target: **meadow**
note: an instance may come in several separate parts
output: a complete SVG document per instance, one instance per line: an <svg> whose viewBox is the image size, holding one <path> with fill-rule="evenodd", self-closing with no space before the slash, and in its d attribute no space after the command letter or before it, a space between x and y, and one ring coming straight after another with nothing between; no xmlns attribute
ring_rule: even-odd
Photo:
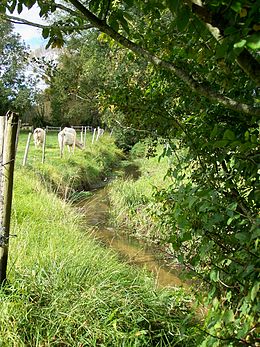
<svg viewBox="0 0 260 347"><path fill-rule="evenodd" d="M67 148L65 148L63 157L61 159L58 143L57 132L48 132L46 136L45 161L42 165L42 149L34 146L32 138L31 140L26 167L38 173L39 177L48 184L51 190L54 190L61 195L68 194L68 190L72 192L77 191L89 190L99 185L101 181L105 180L110 173L112 168L118 165L118 162L124 157L122 152L116 147L112 138L107 133L92 144L92 134L89 132L86 139L86 148L83 150L76 148L74 154L68 152ZM19 137L19 142L16 160L17 167L22 166L25 149L28 136L28 133L21 133Z"/></svg>
<svg viewBox="0 0 260 347"><path fill-rule="evenodd" d="M10 239L10 245L8 269L8 281L0 291L0 345L5 347L42 346L185 346L198 345L201 336L198 329L198 323L190 307L191 297L180 288L156 289L154 278L144 269L137 269L122 262L114 252L100 246L93 237L91 228L86 228L83 218L71 204L58 197L57 192L65 189L66 184L70 184L75 190L79 188L85 172L88 183L93 185L109 173L123 155L113 144L113 139L105 137L98 143L82 152L78 151L73 156L68 154L61 159L53 137L52 145L46 149L46 162L42 165L40 150L31 147L26 167L21 165L27 134L21 134L17 154L15 171L11 234L15 236ZM73 177L79 173L83 176L79 179Z"/></svg>

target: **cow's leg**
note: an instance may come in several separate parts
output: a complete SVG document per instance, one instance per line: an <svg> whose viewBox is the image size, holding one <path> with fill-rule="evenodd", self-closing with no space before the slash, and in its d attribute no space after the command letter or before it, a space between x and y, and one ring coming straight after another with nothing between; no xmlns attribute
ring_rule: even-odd
<svg viewBox="0 0 260 347"><path fill-rule="evenodd" d="M64 137L62 134L62 140L60 144L60 157L62 158L63 157L64 149Z"/></svg>

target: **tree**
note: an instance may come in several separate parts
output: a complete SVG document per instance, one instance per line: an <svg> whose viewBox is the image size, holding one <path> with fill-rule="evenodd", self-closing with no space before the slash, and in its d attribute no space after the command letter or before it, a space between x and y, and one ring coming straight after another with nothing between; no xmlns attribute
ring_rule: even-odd
<svg viewBox="0 0 260 347"><path fill-rule="evenodd" d="M213 102L242 113L255 115L259 118L260 110L252 106L236 100L222 94L220 88L216 89L204 84L202 76L195 78L176 63L162 59L159 54L155 54L144 47L146 42L142 42L142 32L136 32L131 25L131 21L140 16L150 14L150 21L144 23L144 25L149 25L154 18L160 18L170 9L176 16L176 25L181 32L197 22L198 13L203 20L203 24L209 24L200 12L212 12L212 6L210 2L203 6L195 7L193 3L187 5L177 1L175 6L170 1L163 2L156 0L146 3L139 1L135 1L115 2L106 0L102 1L80 2L77 0L69 0L68 3L72 4L74 8L68 7L55 2L54 0L50 0L43 3L40 1L37 2L41 9L41 15L47 16L59 9L66 12L70 15L69 19L64 23L57 22L51 27L43 27L43 35L45 38L49 37L49 45L56 46L61 46L64 42L63 34L68 34L76 30L81 30L92 26L103 32L122 45L136 53L155 65L166 70L175 75L181 80L194 92L209 99ZM228 39L228 43L223 46L228 54L234 51L233 46L230 50L230 46L235 40L234 48L239 50L243 49L246 44L252 48L257 49L259 42L259 37L257 32L250 34L252 30L258 30L257 24L257 7L254 1L250 2L249 1L241 0L238 7L232 6L228 3L222 6L222 2L216 0L213 7L215 16L223 17L226 24L222 29L225 33ZM253 58L252 54L247 51L246 55L249 59L240 59L240 66L245 66L244 71L249 73L251 63L256 76L259 76L259 63ZM19 13L22 11L23 6L31 7L35 2L35 0L27 0L19 1L18 6L16 0L9 0L6 7L12 12L17 4ZM241 27L243 24L243 31L237 32L236 27ZM240 8L245 11L240 14L240 20L238 20ZM122 36L122 32L127 34L128 37ZM235 16L236 20L234 24L232 18ZM17 20L16 18L9 17L10 20ZM239 37L242 41L236 41ZM243 65L242 61L246 60ZM247 15L244 14L246 10ZM251 73L250 76L255 75Z"/></svg>
<svg viewBox="0 0 260 347"><path fill-rule="evenodd" d="M0 92L1 114L4 115L8 109L12 109L22 113L29 108L30 108L32 100L32 88L33 82L28 80L24 74L29 54L26 48L17 35L12 32L12 27L10 23L0 18L0 29L2 34L0 40L0 60L1 70L0 75L1 79L0 84Z"/></svg>
<svg viewBox="0 0 260 347"><path fill-rule="evenodd" d="M104 63L109 50L108 46L97 41L98 33L88 32L80 37L74 36L67 40L66 48L59 52L57 61L48 61L44 58L33 58L35 69L44 80L47 86L44 92L45 100L49 101L51 109L51 116L49 120L55 125L66 124L82 125L87 124L97 126L101 125L100 115L97 95L99 91L105 83L105 78L106 64Z"/></svg>

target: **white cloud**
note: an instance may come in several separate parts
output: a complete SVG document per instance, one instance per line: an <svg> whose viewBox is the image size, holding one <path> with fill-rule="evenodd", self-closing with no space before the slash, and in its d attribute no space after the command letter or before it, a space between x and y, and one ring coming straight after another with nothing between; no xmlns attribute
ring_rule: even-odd
<svg viewBox="0 0 260 347"><path fill-rule="evenodd" d="M33 49L37 48L46 44L46 40L43 39L41 34L42 30L39 28L34 27L29 25L21 24L15 24L14 27L14 31L19 34L24 41L28 45ZM46 24L46 21L39 16L39 14L40 10L38 6L33 6L32 8L28 10L28 9L24 7L22 12L19 14L15 11L12 15L29 21L34 23L41 24Z"/></svg>

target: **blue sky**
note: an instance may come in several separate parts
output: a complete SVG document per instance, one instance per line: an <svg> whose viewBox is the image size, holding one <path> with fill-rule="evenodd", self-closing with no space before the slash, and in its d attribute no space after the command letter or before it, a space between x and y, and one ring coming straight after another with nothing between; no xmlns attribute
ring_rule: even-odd
<svg viewBox="0 0 260 347"><path fill-rule="evenodd" d="M46 40L43 39L41 33L41 29L26 25L20 24L15 24L14 27L15 28L15 32L19 33L22 39L23 40L24 40L26 44L30 46L32 50L42 47L46 45ZM39 24L43 24L45 23L43 19L39 17L39 9L37 6L33 6L30 10L24 8L21 14L19 16L18 14L14 12L13 15L27 20L31 22L34 22Z"/></svg>

